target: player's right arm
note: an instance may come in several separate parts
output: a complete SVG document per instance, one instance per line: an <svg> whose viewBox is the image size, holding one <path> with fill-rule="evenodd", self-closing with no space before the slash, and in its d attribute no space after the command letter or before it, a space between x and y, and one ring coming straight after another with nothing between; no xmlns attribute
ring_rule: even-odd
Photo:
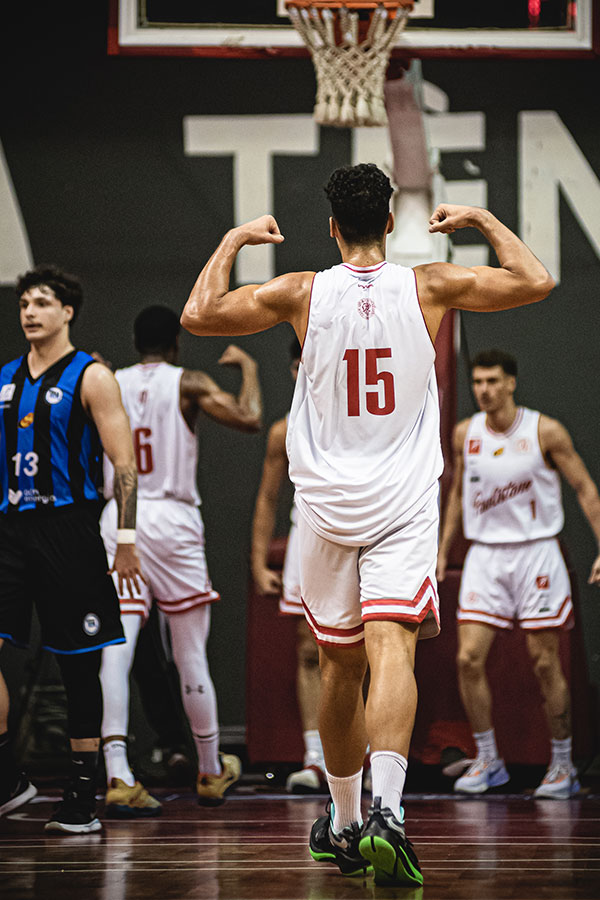
<svg viewBox="0 0 600 900"><path fill-rule="evenodd" d="M489 211L475 207L441 204L434 212L430 220L429 232L448 234L458 229L470 227L480 230L495 252L499 263L497 267L487 266L465 267L447 263L426 264L415 268L419 297L430 333L434 338L445 311L450 308L478 311L499 311L533 303L544 299L554 287L555 282L544 266L524 243Z"/></svg>
<svg viewBox="0 0 600 900"><path fill-rule="evenodd" d="M457 424L454 429L452 441L454 456L454 466L453 477L444 513L439 545L436 575L439 582L445 579L448 557L452 544L460 525L462 516L462 485L464 473L464 445L470 419L466 419Z"/></svg>
<svg viewBox="0 0 600 900"><path fill-rule="evenodd" d="M200 273L182 313L180 324L194 335L242 335L260 332L284 321L291 322L302 345L306 331L311 290L314 272L297 272L279 276L264 284L245 285L235 290L229 288L231 269L240 250L247 245L280 244L284 239L273 216L265 215L228 231Z"/></svg>
<svg viewBox="0 0 600 900"><path fill-rule="evenodd" d="M285 444L287 424L285 419L280 419L272 425L268 435L267 446L260 485L258 490L255 507L252 528L251 565L252 573L258 592L264 595L281 593L281 580L280 575L267 567L269 545L274 533L277 505L280 488L287 469L288 463Z"/></svg>

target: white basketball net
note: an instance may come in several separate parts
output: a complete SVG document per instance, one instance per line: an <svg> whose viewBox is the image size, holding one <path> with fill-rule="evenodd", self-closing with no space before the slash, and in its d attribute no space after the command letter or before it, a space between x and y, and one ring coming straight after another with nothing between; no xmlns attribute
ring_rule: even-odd
<svg viewBox="0 0 600 900"><path fill-rule="evenodd" d="M396 39L405 26L408 18L408 10L399 8L392 19L382 4L373 12L365 40L359 43L359 13L342 6L339 10L341 43L335 41L335 14L330 8L298 7L288 4L287 9L292 23L303 39L312 56L316 72L317 92L314 116L318 124L344 127L385 125L387 120L384 102L384 81L390 54Z"/></svg>

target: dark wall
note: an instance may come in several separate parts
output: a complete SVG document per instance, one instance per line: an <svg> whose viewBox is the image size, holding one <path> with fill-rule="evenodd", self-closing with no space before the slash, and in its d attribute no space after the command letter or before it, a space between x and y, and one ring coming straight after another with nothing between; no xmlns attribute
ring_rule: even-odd
<svg viewBox="0 0 600 900"><path fill-rule="evenodd" d="M36 262L55 261L82 276L87 299L73 337L84 349L98 349L117 366L134 361L130 324L141 307L164 302L179 312L201 267L233 220L232 157L185 157L181 125L186 115L310 114L314 97L314 73L308 60L241 61L105 57L103 13L93 22L76 21L76 28L46 26L30 36L26 55L20 38L8 59L11 89L1 123L0 137ZM576 214L564 200L560 203L561 282L548 301L530 308L488 316L470 313L463 318L471 352L494 345L514 351L520 362L519 401L557 416L570 430L595 479L599 480L598 280L600 261ZM594 172L600 175L600 155L596 114L599 66L596 62L480 61L430 61L423 65L424 77L448 93L451 110L485 112L486 148L476 153L443 152L440 166L447 179L468 179L466 155L487 182L489 206L510 228L519 228L519 111L556 110ZM245 613L249 528L266 435L247 437L205 422L200 432L200 479L211 577L224 599L214 610L210 652L223 724L242 724L244 719ZM318 155L274 157L274 211L287 240L276 253L276 271L328 266L337 258L327 238L327 209L321 188L333 168L350 161L351 142L348 130L321 129ZM578 573L589 658L595 680L600 684L600 596L585 583L596 545L568 488L566 540ZM287 410L292 388L286 364L290 330L282 325L271 332L238 340L259 361L267 425ZM226 388L237 390L236 373L220 370L216 362L228 339L196 339L185 335L182 344L182 363L206 370ZM11 287L0 288L2 361L24 351ZM471 413L465 380L461 375L459 414ZM460 235L456 243L474 240Z"/></svg>

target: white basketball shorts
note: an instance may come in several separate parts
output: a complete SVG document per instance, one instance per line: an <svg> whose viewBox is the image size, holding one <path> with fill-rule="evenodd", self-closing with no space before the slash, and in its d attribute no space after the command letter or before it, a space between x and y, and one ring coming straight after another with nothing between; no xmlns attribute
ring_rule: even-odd
<svg viewBox="0 0 600 900"><path fill-rule="evenodd" d="M333 543L316 534L300 514L298 526L302 601L309 626L319 644L357 645L364 640L364 621L385 620L421 624L419 638L435 637L439 632L439 607L435 574L439 524L438 493L436 485L427 498L424 506L407 524L369 546L355 547Z"/></svg>
<svg viewBox="0 0 600 900"><path fill-rule="evenodd" d="M282 594L279 604L279 613L290 615L304 615L304 610L302 605L300 583L300 562L298 532L297 525L292 524L289 533L286 548L282 576Z"/></svg>
<svg viewBox="0 0 600 900"><path fill-rule="evenodd" d="M474 543L467 553L462 575L457 616L459 622L473 622L486 624L499 628L512 629L514 619L518 620L520 627L529 630L549 628L570 628L573 624L573 611L570 582L563 556L556 538L550 538L511 544L494 544Z"/></svg>
<svg viewBox="0 0 600 900"><path fill-rule="evenodd" d="M116 575L112 574L119 594L122 613L135 613L146 617L153 598L162 611L169 614L182 612L201 604L218 600L220 595L213 590L208 573L204 550L204 527L198 507L172 499L153 500L138 498L137 505L136 541L142 571L147 582L132 599L126 589L119 593ZM101 531L108 557L112 564L116 550L117 507L114 498L104 508L101 518Z"/></svg>

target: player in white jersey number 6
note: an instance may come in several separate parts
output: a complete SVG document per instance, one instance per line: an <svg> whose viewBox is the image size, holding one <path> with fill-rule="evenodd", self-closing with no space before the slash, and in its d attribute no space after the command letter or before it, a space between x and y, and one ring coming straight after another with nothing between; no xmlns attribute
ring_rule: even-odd
<svg viewBox="0 0 600 900"><path fill-rule="evenodd" d="M284 321L291 322L304 348L287 430L287 447L297 506L302 596L306 617L319 645L321 673L319 725L332 800L331 813L316 820L310 835L312 857L336 863L345 875L364 871L373 864L376 884L421 885L422 877L414 850L405 836L401 800L417 698L413 668L417 639L436 635L439 629L435 572L438 525L438 479L442 470L433 342L446 309L500 310L542 300L554 285L551 277L526 246L488 211L465 206L438 206L431 219L429 231L444 233L467 227L477 228L492 244L501 267L467 268L441 262L409 269L385 262L386 237L394 226L388 203L393 190L387 177L372 163L336 169L325 190L331 205L330 233L337 243L343 262L329 270L288 273L263 284L229 289L231 267L242 246L284 241L276 221L270 214L228 231L200 274L182 314L182 325L197 335L254 333ZM361 818L361 773L367 742L371 748L373 802L364 829ZM371 678L366 710L361 690L368 660Z"/></svg>
<svg viewBox="0 0 600 900"><path fill-rule="evenodd" d="M183 705L190 724L198 756L197 795L201 805L217 805L223 802L225 791L241 776L240 760L232 754L220 754L216 696L206 655L212 603L220 598L211 583L204 554L204 530L196 481L198 457L196 426L203 413L222 424L242 431L255 432L261 427L262 405L256 362L240 348L230 344L218 362L241 368L242 382L238 397L224 391L204 372L184 369L177 365L179 319L168 307L155 306L142 310L134 322L134 335L141 362L115 372L132 431L138 470L138 531L139 551L147 584L133 594L118 592L127 644L108 648L103 656L101 673L104 701L102 736L107 775L106 814L123 819L159 815L161 805L135 780L128 763L126 741L128 728L129 676L140 626L147 615L152 599L168 618L174 660L180 676ZM114 501L109 502L102 513L101 526L109 560L116 548L116 523ZM112 466L105 464L105 494L112 496Z"/></svg>
<svg viewBox="0 0 600 900"><path fill-rule="evenodd" d="M448 554L462 516L465 536L474 542L467 554L461 582L458 613L458 671L460 692L477 745L477 758L455 784L455 791L479 793L508 782L509 775L498 753L492 721L492 701L485 669L487 658L498 629L512 629L514 618L526 632L527 646L544 700L552 742L552 758L547 772L534 796L566 800L580 789L572 762L569 690L559 658L559 630L572 627L573 611L569 579L556 537L564 523L560 474L572 485L581 508L600 544L600 500L596 487L563 425L536 411L515 405L517 360L500 350L480 353L471 363L473 392L481 412L457 424L454 435L455 469L440 541L437 578L444 579ZM600 584L600 556L596 556L588 582Z"/></svg>

